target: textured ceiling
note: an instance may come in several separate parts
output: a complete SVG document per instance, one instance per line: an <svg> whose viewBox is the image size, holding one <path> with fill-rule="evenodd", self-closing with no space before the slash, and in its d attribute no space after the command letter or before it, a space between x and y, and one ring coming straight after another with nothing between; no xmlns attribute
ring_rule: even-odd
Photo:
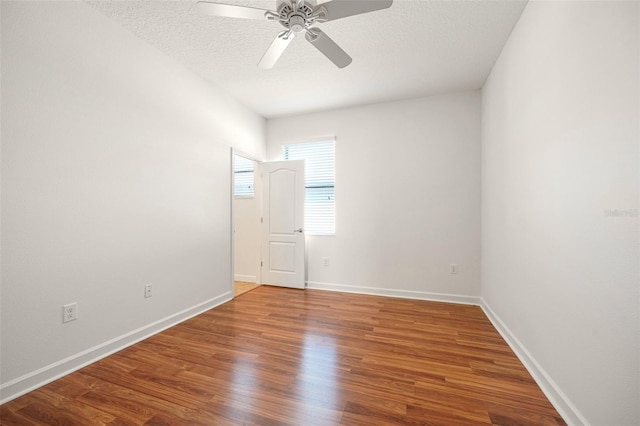
<svg viewBox="0 0 640 426"><path fill-rule="evenodd" d="M482 86L527 2L518 0L477 0L471 1L395 0L391 8L318 25L353 58L352 64L340 70L301 37L295 39L272 70L260 70L256 65L282 26L275 22L222 18L199 14L195 8L196 0L164 1L123 1L97 0L88 3L138 36L214 84L226 90L250 108L265 117L270 118L357 105L425 96L442 93L478 89ZM220 0L225 3L272 9L276 7L276 0Z"/></svg>

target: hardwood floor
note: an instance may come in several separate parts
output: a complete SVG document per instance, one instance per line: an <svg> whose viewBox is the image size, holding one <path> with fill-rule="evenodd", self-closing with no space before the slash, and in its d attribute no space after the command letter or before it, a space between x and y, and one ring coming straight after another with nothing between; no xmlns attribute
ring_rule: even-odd
<svg viewBox="0 0 640 426"><path fill-rule="evenodd" d="M239 281L235 281L234 284L234 296L236 297L246 293L260 286L261 285L249 282Z"/></svg>
<svg viewBox="0 0 640 426"><path fill-rule="evenodd" d="M565 424L479 307L310 290L297 290L261 286L253 291L69 375L0 407L1 425L87 425L91 424L206 425L381 425L404 424L443 425L550 425Z"/></svg>

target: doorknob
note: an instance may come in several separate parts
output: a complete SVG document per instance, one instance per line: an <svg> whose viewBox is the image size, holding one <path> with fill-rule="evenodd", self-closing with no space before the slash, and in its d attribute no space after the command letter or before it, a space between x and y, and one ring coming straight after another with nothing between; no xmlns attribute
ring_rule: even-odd
<svg viewBox="0 0 640 426"><path fill-rule="evenodd" d="M294 232L302 233L303 232L303 228L299 228L299 229L294 230Z"/></svg>

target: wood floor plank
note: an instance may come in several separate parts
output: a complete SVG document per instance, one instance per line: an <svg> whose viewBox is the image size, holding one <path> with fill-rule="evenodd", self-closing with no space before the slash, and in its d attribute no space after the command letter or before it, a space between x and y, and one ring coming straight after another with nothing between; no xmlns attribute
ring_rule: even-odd
<svg viewBox="0 0 640 426"><path fill-rule="evenodd" d="M565 423L479 307L374 296L260 286L225 304L123 350L0 407L0 425L86 425L90 424L165 425L380 425L403 424L438 425L561 425Z"/></svg>
<svg viewBox="0 0 640 426"><path fill-rule="evenodd" d="M40 422L47 425L60 425L77 424L81 421L84 425L104 425L113 423L116 417L97 409L61 394L52 392L45 387L30 395L34 402L19 410L19 413L24 415L29 418Z"/></svg>
<svg viewBox="0 0 640 426"><path fill-rule="evenodd" d="M235 281L234 286L234 295L237 297L250 291L260 286L259 285L259 284L249 282L239 281Z"/></svg>

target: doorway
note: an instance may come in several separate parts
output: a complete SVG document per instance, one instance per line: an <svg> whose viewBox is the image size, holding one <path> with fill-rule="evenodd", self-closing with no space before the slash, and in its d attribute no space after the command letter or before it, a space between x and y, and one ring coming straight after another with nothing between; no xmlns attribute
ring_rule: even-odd
<svg viewBox="0 0 640 426"><path fill-rule="evenodd" d="M235 297L257 288L261 284L260 273L260 210L261 206L260 175L260 162L240 152L232 150L232 236L233 240L232 244L233 252L232 260L233 282L232 291Z"/></svg>

